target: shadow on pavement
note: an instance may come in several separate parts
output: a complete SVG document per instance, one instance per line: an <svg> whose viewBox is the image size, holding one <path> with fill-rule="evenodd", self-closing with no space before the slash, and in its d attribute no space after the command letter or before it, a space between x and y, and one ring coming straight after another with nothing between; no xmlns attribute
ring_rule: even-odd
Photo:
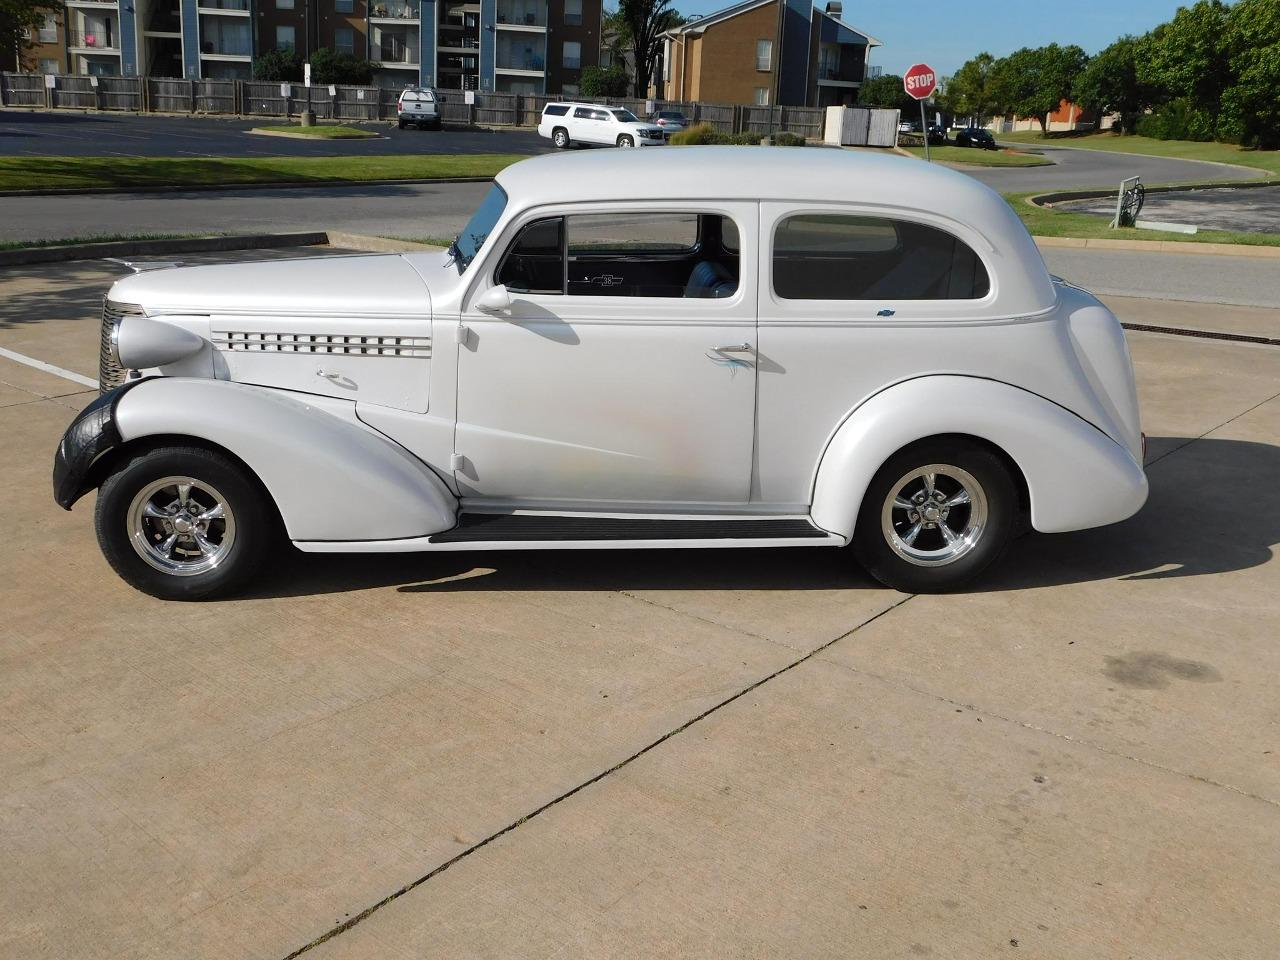
<svg viewBox="0 0 1280 960"><path fill-rule="evenodd" d="M1150 467L1151 498L1140 514L1121 524L1073 534L1025 536L973 589L984 592L1018 590L1113 579L1136 580L1213 575L1260 566L1272 560L1272 547L1280 542L1280 503L1264 498L1243 506L1244 491L1269 489L1280 474L1280 447L1263 443L1214 439L1158 438L1159 448L1175 451ZM396 586L404 593L483 591L666 590L836 590L878 587L856 564L849 551L826 548L790 549L534 551L380 555L308 555L294 551L248 594L259 597L286 597Z"/></svg>

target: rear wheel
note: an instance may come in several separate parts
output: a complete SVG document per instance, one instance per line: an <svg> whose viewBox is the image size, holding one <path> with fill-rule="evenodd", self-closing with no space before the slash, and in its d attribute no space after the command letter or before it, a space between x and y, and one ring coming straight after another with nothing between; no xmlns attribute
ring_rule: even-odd
<svg viewBox="0 0 1280 960"><path fill-rule="evenodd" d="M275 533L273 513L257 481L240 465L224 455L198 447L162 447L130 459L103 483L97 498L95 525L100 547L116 574L138 590L162 599L193 600L231 591L257 571Z"/></svg>
<svg viewBox="0 0 1280 960"><path fill-rule="evenodd" d="M628 135L620 135L617 141L617 146L620 148L633 148L635 145L634 139Z"/></svg>
<svg viewBox="0 0 1280 960"><path fill-rule="evenodd" d="M405 120L401 119L398 122L398 128L402 130L406 128L407 124Z"/></svg>
<svg viewBox="0 0 1280 960"><path fill-rule="evenodd" d="M564 149L569 146L570 140L567 131L563 128L556 128L552 134L552 139L555 146L560 149Z"/></svg>
<svg viewBox="0 0 1280 960"><path fill-rule="evenodd" d="M868 572L887 586L906 592L942 592L959 588L981 574L1003 553L1018 526L1019 506L1016 484L1002 460L991 451L971 441L943 439L918 443L899 452L881 467L865 493L855 532L854 553Z"/></svg>

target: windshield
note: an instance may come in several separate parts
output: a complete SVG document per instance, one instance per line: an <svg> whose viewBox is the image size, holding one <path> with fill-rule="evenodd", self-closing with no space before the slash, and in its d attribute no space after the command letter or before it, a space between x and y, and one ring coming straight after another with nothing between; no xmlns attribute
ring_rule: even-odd
<svg viewBox="0 0 1280 960"><path fill-rule="evenodd" d="M487 238L499 219L507 203L507 195L498 185L494 184L466 225L453 242L450 249L460 273L467 268L483 246Z"/></svg>
<svg viewBox="0 0 1280 960"><path fill-rule="evenodd" d="M616 119L621 122L630 123L635 123L639 122L638 118L628 110L622 109L617 109L611 111Z"/></svg>

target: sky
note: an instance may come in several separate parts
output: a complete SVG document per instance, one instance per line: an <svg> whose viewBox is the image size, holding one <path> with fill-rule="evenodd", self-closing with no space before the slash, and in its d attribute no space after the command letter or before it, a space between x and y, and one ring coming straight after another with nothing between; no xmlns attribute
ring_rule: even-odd
<svg viewBox="0 0 1280 960"><path fill-rule="evenodd" d="M949 76L965 61L984 50L1001 57L1023 46L1078 43L1091 56L1125 33L1141 34L1172 17L1178 6L1190 4L1191 0L1061 0L1052 4L1044 0L894 0L878 2L843 0L843 20L884 43L872 51L870 63L882 66L885 72L899 74L916 61L930 64L941 76ZM673 7L683 14L706 14L732 4L730 0L675 0Z"/></svg>

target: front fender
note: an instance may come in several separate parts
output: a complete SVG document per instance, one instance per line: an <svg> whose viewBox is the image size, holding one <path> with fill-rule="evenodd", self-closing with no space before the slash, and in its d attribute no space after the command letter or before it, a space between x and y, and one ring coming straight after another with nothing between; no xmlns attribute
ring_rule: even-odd
<svg viewBox="0 0 1280 960"><path fill-rule="evenodd" d="M1148 487L1143 468L1128 451L1097 428L1063 408L1030 392L997 381L961 376L928 376L900 383L877 394L858 407L835 432L819 464L814 484L812 518L820 528L851 538L865 490L883 463L908 444L939 434L964 434L980 438L1002 449L1020 468L1029 490L1032 526L1040 532L1069 532L1121 521L1137 512L1146 500Z"/></svg>
<svg viewBox="0 0 1280 960"><path fill-rule="evenodd" d="M291 540L348 541L422 537L454 526L457 503L438 477L425 465L402 448L358 422L351 402L310 397L220 380L157 378L134 387L116 403L114 421L124 443L152 436L186 436L214 443L238 457L255 473L275 501Z"/></svg>

